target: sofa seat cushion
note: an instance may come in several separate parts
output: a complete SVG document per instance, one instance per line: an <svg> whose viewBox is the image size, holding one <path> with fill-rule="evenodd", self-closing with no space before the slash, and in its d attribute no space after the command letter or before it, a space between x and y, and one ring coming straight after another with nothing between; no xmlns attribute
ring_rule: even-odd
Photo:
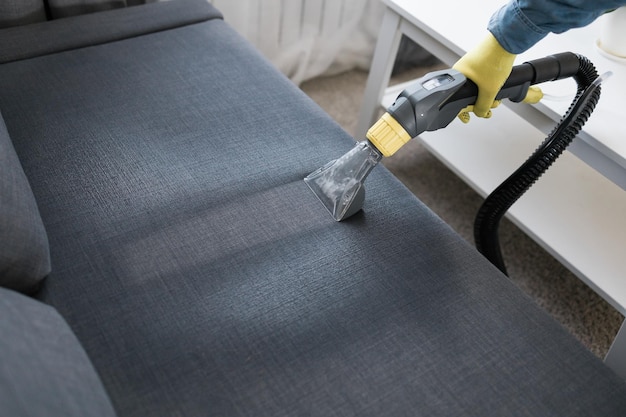
<svg viewBox="0 0 626 417"><path fill-rule="evenodd" d="M0 387L0 408L3 416L19 417L52 416L77 417L112 417L116 415L100 380L84 350L67 324L54 308L22 295L0 287Z"/></svg>
<svg viewBox="0 0 626 417"><path fill-rule="evenodd" d="M429 210L380 165L370 176L364 211L345 222L336 223L302 181L304 176L353 147L353 140L296 87L280 74L222 20L212 20L167 31L0 66L0 102L47 227L54 269L38 297L60 310L89 354L120 416L404 416L626 416L626 385Z"/></svg>
<svg viewBox="0 0 626 417"><path fill-rule="evenodd" d="M33 293L39 286L41 281L49 274L51 267L47 235L41 219L39 211L28 180L25 175L6 128L4 120L0 113L0 286L9 288L27 293Z"/></svg>

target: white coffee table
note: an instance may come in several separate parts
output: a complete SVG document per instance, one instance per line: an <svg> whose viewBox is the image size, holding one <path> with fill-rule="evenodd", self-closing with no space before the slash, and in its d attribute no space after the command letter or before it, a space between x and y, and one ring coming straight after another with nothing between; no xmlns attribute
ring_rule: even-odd
<svg viewBox="0 0 626 417"><path fill-rule="evenodd" d="M600 73L610 70L615 74L604 83L600 102L583 130L550 170L509 210L508 217L622 314L626 315L626 183L626 125L622 121L626 116L621 114L626 107L626 64L606 58L596 49L595 40L600 32L599 20L586 28L573 30L561 35L551 35L527 52L518 57L518 63L559 52L570 51L584 55L594 63ZM575 91L575 84L571 79L542 85L544 92L556 96L569 96L566 100L545 100L534 106L510 103L495 110L491 120L474 118L467 126L455 120L445 129L420 135L419 140L452 170L484 197L488 194L532 153L566 111ZM367 84L357 127L357 140L363 137L382 105L388 107L405 85L387 88L401 36L406 35L450 66L485 36L488 18L504 2L500 0L484 0L474 8L460 0L444 0L436 2L424 2L412 0L382 0L387 8L380 32ZM624 323L604 361L626 379L626 324Z"/></svg>

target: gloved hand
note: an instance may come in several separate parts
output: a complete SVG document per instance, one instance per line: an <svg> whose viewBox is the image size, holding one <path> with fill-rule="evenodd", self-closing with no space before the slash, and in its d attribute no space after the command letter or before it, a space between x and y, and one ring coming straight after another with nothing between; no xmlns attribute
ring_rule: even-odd
<svg viewBox="0 0 626 417"><path fill-rule="evenodd" d="M539 87L535 86L530 86L525 97L522 102L530 104L535 104L539 102L543 97L543 92ZM474 112L475 105L469 105L461 110L458 115L458 118L464 123L469 123L470 119L470 112ZM491 109L495 108L499 106L501 102L500 100L494 100L490 106ZM487 114L483 117L488 118L492 117L491 110L488 110Z"/></svg>
<svg viewBox="0 0 626 417"><path fill-rule="evenodd" d="M494 99L511 72L516 55L508 52L502 47L493 35L489 32L486 38L473 49L464 55L453 67L475 83L477 84L479 90L477 100L470 111L472 111L478 116L487 118L491 116L491 108L496 107L500 103L494 103ZM469 120L469 114L465 121Z"/></svg>

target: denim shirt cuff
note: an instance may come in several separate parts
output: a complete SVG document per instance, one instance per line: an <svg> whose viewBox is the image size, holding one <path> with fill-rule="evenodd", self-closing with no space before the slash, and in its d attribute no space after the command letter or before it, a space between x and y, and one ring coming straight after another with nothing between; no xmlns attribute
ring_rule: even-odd
<svg viewBox="0 0 626 417"><path fill-rule="evenodd" d="M546 36L549 32L541 29L532 22L519 8L516 2L509 2L493 14L489 22L488 29L494 36L505 50L513 54L518 54L524 52Z"/></svg>

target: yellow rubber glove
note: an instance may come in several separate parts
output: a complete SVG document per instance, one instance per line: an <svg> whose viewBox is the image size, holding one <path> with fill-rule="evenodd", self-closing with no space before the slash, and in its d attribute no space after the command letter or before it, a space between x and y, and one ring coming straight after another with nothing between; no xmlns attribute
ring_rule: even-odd
<svg viewBox="0 0 626 417"><path fill-rule="evenodd" d="M526 96L522 102L530 104L535 104L539 102L543 97L543 93L541 89L539 87L535 86L530 86L526 95Z"/></svg>
<svg viewBox="0 0 626 417"><path fill-rule="evenodd" d="M470 113L474 111L475 105L469 105L462 109L459 113L457 117L464 123L469 123L470 119ZM491 105L489 110L487 112L483 117L485 118L489 118L493 115L490 109L493 109L497 107L501 104L501 100L494 100Z"/></svg>
<svg viewBox="0 0 626 417"><path fill-rule="evenodd" d="M539 87L535 86L530 86L525 97L522 102L530 104L535 104L539 102L543 97L543 92ZM470 112L474 112L474 105L469 105L461 110L458 115L458 118L464 123L469 123L470 119ZM492 102L490 107L491 109L495 108L499 106L501 102L500 100L496 100ZM487 114L483 117L488 118L492 116L491 110L488 110Z"/></svg>
<svg viewBox="0 0 626 417"><path fill-rule="evenodd" d="M477 84L479 90L477 100L471 109L478 117L491 117L491 108L495 107L494 100L497 94L510 74L516 55L508 52L504 49L490 32L489 32L486 38L481 42L472 50L465 54L453 67L475 83Z"/></svg>

